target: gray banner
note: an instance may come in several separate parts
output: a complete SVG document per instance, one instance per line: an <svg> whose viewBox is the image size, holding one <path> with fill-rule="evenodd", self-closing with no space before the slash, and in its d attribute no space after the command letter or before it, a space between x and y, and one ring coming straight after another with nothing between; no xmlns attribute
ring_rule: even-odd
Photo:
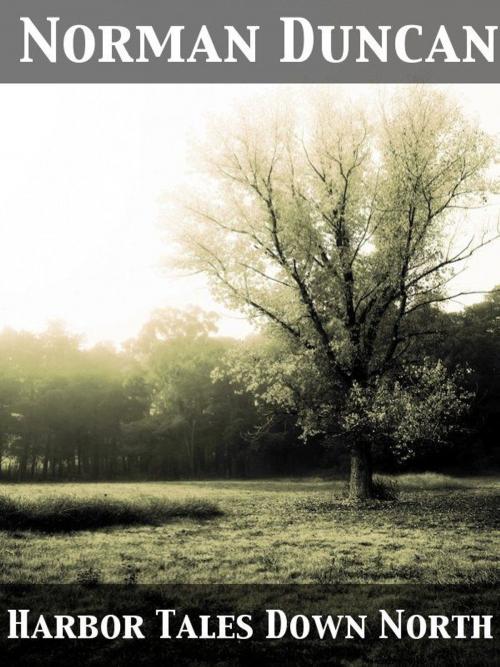
<svg viewBox="0 0 500 667"><path fill-rule="evenodd" d="M486 26L499 26L500 4L497 0L311 0L1 0L0 47L0 82L89 82L115 83L222 82L360 82L500 82L500 68L496 60L500 60L500 30L491 30L491 47L495 41L494 62L489 62L476 45L468 45L475 62L464 62L468 55L466 26L471 26L486 44L487 36ZM310 56L302 62L280 62L284 54L284 25L280 17L302 17L309 23L314 37ZM181 34L181 52L184 62L168 62L171 40L160 57L155 57L149 46L147 52L150 62L136 62L140 55L140 37L136 26L152 26L161 44L171 25L185 26ZM103 34L98 26L122 26L130 31L130 38L124 46L131 62L98 62L103 55ZM255 62L249 62L236 47L237 62L223 62L228 55L228 34L224 26L235 27L248 42L247 26L261 26L256 34ZM28 17L49 45L52 28L46 17L59 17L51 46L57 62L52 62L32 38L29 53L33 62L21 62L24 55L24 25L20 17ZM387 30L387 62L381 62L370 48L366 48L367 62L359 62L359 33L355 26L364 26L380 41L380 26L391 26ZM349 35L349 52L343 62L331 63L322 55L320 25L334 26L332 56L340 60L343 49L341 26L352 26ZM188 62L203 24L207 28L221 62L204 62L204 53L198 53L195 62ZM441 24L445 25L449 41L447 53L436 51L435 62L425 62L431 51ZM404 44L408 58L422 62L403 62L397 54L395 37L404 25L422 26L408 30ZM303 47L303 28L296 29L295 53L300 55ZM67 53L74 53L76 58L89 58L84 62L71 62ZM67 32L74 25L86 25L85 32L80 28ZM459 62L452 62L450 46Z"/></svg>

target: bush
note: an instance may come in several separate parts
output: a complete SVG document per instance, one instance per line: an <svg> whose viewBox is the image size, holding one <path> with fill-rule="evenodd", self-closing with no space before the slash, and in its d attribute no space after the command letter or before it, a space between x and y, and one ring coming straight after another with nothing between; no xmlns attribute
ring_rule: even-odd
<svg viewBox="0 0 500 667"><path fill-rule="evenodd" d="M70 496L59 496L39 498L35 500L25 499L15 499L5 495L0 497L0 530L22 530L31 529L46 532L66 532L95 529L118 525L159 525L170 520L186 518L197 519L207 519L223 514L216 505L208 501L201 500L172 501L160 499L139 500L134 502L102 498L85 498Z"/></svg>
<svg viewBox="0 0 500 667"><path fill-rule="evenodd" d="M91 565L78 571L76 578L77 583L88 588L95 588L101 583L102 575L100 570Z"/></svg>
<svg viewBox="0 0 500 667"><path fill-rule="evenodd" d="M397 501L400 495L399 486L396 480L379 477L374 477L372 483L372 495L374 499L382 501Z"/></svg>

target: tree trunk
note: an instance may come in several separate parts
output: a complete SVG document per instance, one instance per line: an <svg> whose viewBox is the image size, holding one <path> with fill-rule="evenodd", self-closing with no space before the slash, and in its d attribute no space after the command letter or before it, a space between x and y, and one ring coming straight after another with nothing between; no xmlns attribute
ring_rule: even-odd
<svg viewBox="0 0 500 667"><path fill-rule="evenodd" d="M46 480L48 475L49 457L50 455L48 442L47 442L44 456L43 461L42 476L44 480Z"/></svg>
<svg viewBox="0 0 500 667"><path fill-rule="evenodd" d="M23 481L26 477L27 468L28 464L28 456L30 447L29 446L29 441L27 437L25 437L19 466L19 479Z"/></svg>
<svg viewBox="0 0 500 667"><path fill-rule="evenodd" d="M81 444L82 443L78 442L77 449L77 464L76 462L77 468L77 475L78 479L81 479L82 475L82 451Z"/></svg>
<svg viewBox="0 0 500 667"><path fill-rule="evenodd" d="M351 467L350 474L349 497L351 501L358 502L362 502L372 497L372 473L371 450L371 445L366 442L356 442L351 449Z"/></svg>
<svg viewBox="0 0 500 667"><path fill-rule="evenodd" d="M37 467L37 463L38 457L35 455L33 455L32 458L30 472L30 476L32 480L34 479Z"/></svg>

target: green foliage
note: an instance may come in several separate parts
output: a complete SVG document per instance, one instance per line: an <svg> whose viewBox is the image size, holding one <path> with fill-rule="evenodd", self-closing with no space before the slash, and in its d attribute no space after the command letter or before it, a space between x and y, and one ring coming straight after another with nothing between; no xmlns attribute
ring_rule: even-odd
<svg viewBox="0 0 500 667"><path fill-rule="evenodd" d="M39 335L6 331L0 334L0 470L11 479L114 478L122 476L175 477L180 475L225 474L236 471L245 460L243 434L256 425L256 411L250 396L244 393L236 394L226 382L213 383L212 373L234 343L214 336L214 316L195 309L183 311L167 310L157 312L136 339L120 352L106 345L84 350L78 340L59 328Z"/></svg>
<svg viewBox="0 0 500 667"><path fill-rule="evenodd" d="M90 350L82 349L78 340L60 329L49 328L45 333L39 335L4 331L0 336L0 392L3 396L4 419L2 425L2 458L16 457L18 461L18 473L20 477L41 475L45 477L76 476L100 475L106 467L111 469L110 455L116 456L122 423L136 419L144 413L148 404L148 389L138 376L138 367L133 359L126 359L114 350L100 345Z"/></svg>
<svg viewBox="0 0 500 667"><path fill-rule="evenodd" d="M460 367L467 369L463 379L465 385L474 395L466 424L470 435L462 444L457 464L468 458L471 464L483 470L497 466L498 442L498 434L500 426L500 292L498 287L493 290L480 302L469 306L461 312L449 317L446 328L447 335L441 339L432 351L433 355L443 359L450 368ZM470 446L471 436L475 442L475 455Z"/></svg>
<svg viewBox="0 0 500 667"><path fill-rule="evenodd" d="M170 470L195 477L204 471L218 467L222 474L228 474L242 444L242 433L254 426L256 418L255 410L248 392L235 392L225 379L214 383L214 373L234 345L233 341L214 337L214 315L195 309L187 310L182 314L168 309L156 312L132 346L153 391L149 417L127 428L129 447L134 447L133 441L140 447L149 441L152 473L158 475Z"/></svg>
<svg viewBox="0 0 500 667"><path fill-rule="evenodd" d="M457 425L460 418L466 411L472 395L460 386L460 376L450 376L442 362L425 360L417 365L406 365L403 369L402 379L382 378L376 381L368 388L363 388L357 384L353 386L347 399L343 422L344 432L355 435L368 434L375 439L384 439L392 444L400 459L408 458L414 455L414 447L426 442L436 446L443 442Z"/></svg>
<svg viewBox="0 0 500 667"><path fill-rule="evenodd" d="M473 396L471 392L463 388L464 381L463 372L449 373L442 362L424 359L416 363L404 363L397 374L376 376L368 386L354 381L348 392L336 391L315 365L310 352L290 351L275 344L256 339L254 343L247 344L234 351L228 359L227 371L237 384L245 386L263 403L286 412L298 411L298 423L306 439L321 433L340 434L346 439L367 438L389 444L400 460L411 458L418 447L427 442L435 446L446 441L458 426Z"/></svg>
<svg viewBox="0 0 500 667"><path fill-rule="evenodd" d="M200 500L172 501L156 499L128 501L109 498L79 498L75 496L56 496L33 499L14 499L5 495L0 497L0 530L35 530L45 532L66 532L90 530L112 526L141 525L159 525L173 519L189 518L198 520L211 518L222 514L217 506L212 503Z"/></svg>

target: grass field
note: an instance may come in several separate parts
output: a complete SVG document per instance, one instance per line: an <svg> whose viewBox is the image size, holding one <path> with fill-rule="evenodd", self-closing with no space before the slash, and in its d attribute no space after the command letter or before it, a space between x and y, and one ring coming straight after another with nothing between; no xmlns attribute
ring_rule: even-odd
<svg viewBox="0 0 500 667"><path fill-rule="evenodd" d="M175 501L206 500L216 504L223 512L223 516L207 519L176 519L159 526L123 526L61 534L48 534L23 530L0 531L0 583L52 583L93 581L123 583L303 583L375 582L490 583L498 580L498 556L500 544L498 527L500 479L492 478L455 478L427 474L398 477L401 494L399 502L375 502L363 509L350 507L343 498L344 482L319 480L223 481L176 483L25 484L4 486L3 493L13 499L23 497L31 500L59 494L142 502L153 498Z"/></svg>

